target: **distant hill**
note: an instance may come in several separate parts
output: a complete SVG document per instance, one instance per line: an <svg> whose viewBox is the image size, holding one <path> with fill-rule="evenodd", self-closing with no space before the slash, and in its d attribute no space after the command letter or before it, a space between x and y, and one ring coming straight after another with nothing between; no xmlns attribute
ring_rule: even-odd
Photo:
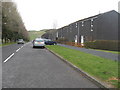
<svg viewBox="0 0 120 90"><path fill-rule="evenodd" d="M45 33L47 33L45 31L47 30L41 30L39 31L27 31L29 32L30 40L32 40L38 37L40 37Z"/></svg>
<svg viewBox="0 0 120 90"><path fill-rule="evenodd" d="M37 31L33 30L27 32L29 32L30 40L34 40L35 38L40 37L44 34L52 31L56 29L42 29L44 30Z"/></svg>

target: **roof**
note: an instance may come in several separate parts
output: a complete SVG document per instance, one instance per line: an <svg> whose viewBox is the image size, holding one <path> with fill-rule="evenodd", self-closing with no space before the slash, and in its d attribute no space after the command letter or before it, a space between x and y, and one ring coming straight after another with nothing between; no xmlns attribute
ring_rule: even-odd
<svg viewBox="0 0 120 90"><path fill-rule="evenodd" d="M99 16L104 14L113 12L119 14L117 11L113 10L109 11L104 13L102 13L92 16L79 20L69 24L58 29L58 30L68 26L75 23L85 21L90 19L99 17Z"/></svg>

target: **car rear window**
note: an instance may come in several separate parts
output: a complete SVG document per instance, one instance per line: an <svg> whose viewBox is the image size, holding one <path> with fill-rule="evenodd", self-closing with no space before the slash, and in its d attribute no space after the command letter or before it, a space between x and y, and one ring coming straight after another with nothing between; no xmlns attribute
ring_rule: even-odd
<svg viewBox="0 0 120 90"><path fill-rule="evenodd" d="M36 40L34 41L40 42L44 42L44 40Z"/></svg>
<svg viewBox="0 0 120 90"><path fill-rule="evenodd" d="M23 39L19 39L18 41L23 41Z"/></svg>

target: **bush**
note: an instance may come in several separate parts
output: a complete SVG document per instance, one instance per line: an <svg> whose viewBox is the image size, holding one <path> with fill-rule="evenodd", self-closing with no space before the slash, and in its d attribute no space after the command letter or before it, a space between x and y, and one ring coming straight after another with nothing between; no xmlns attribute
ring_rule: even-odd
<svg viewBox="0 0 120 90"><path fill-rule="evenodd" d="M55 41L58 43L63 43L69 41L65 38L59 38Z"/></svg>
<svg viewBox="0 0 120 90"><path fill-rule="evenodd" d="M120 51L120 44L119 46L120 42L120 41L110 40L98 40L96 41L86 42L85 41L84 46L87 48L100 49L107 50Z"/></svg>

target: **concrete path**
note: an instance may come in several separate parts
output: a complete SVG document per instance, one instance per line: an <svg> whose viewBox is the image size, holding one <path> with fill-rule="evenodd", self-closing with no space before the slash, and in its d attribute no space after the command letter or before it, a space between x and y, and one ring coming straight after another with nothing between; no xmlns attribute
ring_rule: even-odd
<svg viewBox="0 0 120 90"><path fill-rule="evenodd" d="M62 44L58 44L58 45L69 48L77 50L91 54L105 58L107 58L113 60L117 60L118 62L119 58L117 57L120 57L120 55L107 52L99 51L93 50L91 49L81 48L73 46L66 45Z"/></svg>

